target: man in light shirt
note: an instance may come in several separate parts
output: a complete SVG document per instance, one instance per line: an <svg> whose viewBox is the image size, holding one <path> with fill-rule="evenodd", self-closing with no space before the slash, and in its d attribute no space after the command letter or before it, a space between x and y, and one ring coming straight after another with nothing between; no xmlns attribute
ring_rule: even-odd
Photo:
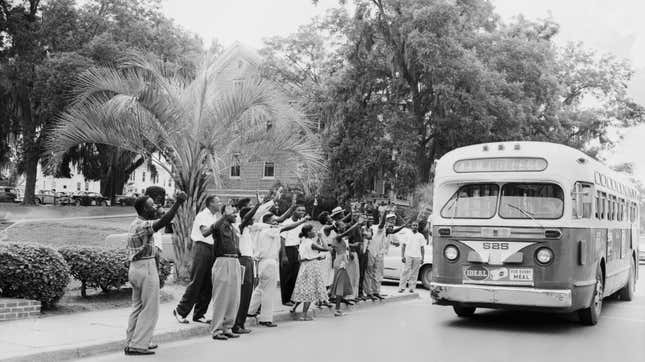
<svg viewBox="0 0 645 362"><path fill-rule="evenodd" d="M203 323L210 323L210 320L205 317L212 295L212 291L211 270L214 262L213 249L213 242L211 226L221 217L220 211L222 204L219 198L211 195L206 198L206 206L201 212L196 215L191 232L191 238L193 242L193 260L191 272L191 280L185 291L183 296L177 307L173 310L173 314L179 323L188 323L187 316L193 309L193 321Z"/></svg>
<svg viewBox="0 0 645 362"><path fill-rule="evenodd" d="M256 261L257 259L259 284L253 292L248 310L248 315L256 315L261 309L258 319L258 324L267 327L278 327L273 321L274 306L273 304L276 287L278 269L278 259L280 254L284 252L284 243L279 233L291 230L300 226L310 219L307 217L303 218L297 222L286 225L278 225L277 217L270 213L264 215L262 222L252 226L259 232L254 240L253 250Z"/></svg>
<svg viewBox="0 0 645 362"><path fill-rule="evenodd" d="M403 268L399 284L399 293L403 293L407 284L410 293L413 293L416 287L420 267L423 263L425 252L426 239L418 230L418 222L413 222L409 230L407 230L402 239L401 253Z"/></svg>
<svg viewBox="0 0 645 362"><path fill-rule="evenodd" d="M393 226L396 220L396 215L392 213L385 215L385 209L380 216L380 224L372 226L371 230L372 234L372 238L367 246L368 258L365 275L364 286L364 290L366 297L374 301L384 299L380 293L383 276L384 262L384 255L389 251L390 235L399 232L404 226L394 229Z"/></svg>
<svg viewBox="0 0 645 362"><path fill-rule="evenodd" d="M291 298L295 285L300 266L298 252L300 241L299 235L302 227L297 227L284 232L283 230L282 235L285 239L285 246L280 265L280 276L281 296L282 304L288 306L293 306L293 302L291 302ZM306 210L304 205L298 205L293 214L292 218L285 220L281 225L286 225L295 223L301 220L305 217Z"/></svg>

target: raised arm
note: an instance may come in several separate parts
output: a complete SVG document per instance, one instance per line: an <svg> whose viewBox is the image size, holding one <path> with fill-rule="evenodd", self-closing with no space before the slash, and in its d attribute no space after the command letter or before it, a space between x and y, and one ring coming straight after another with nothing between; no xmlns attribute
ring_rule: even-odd
<svg viewBox="0 0 645 362"><path fill-rule="evenodd" d="M253 218L255 214L261 205L259 195L256 194L257 200L257 201L254 207L250 210L247 213L243 218L241 222L239 227L240 233L247 227Z"/></svg>
<svg viewBox="0 0 645 362"><path fill-rule="evenodd" d="M280 230L281 233L287 231L294 229L299 226L310 220L310 218L308 215L304 218L294 223L281 227Z"/></svg>
<svg viewBox="0 0 645 362"><path fill-rule="evenodd" d="M337 236L339 237L344 237L346 236L355 229L362 224L362 222L364 221L360 220L354 224L344 232L341 234Z"/></svg>
<svg viewBox="0 0 645 362"><path fill-rule="evenodd" d="M385 216L387 211L384 211L380 213L380 218L378 227L379 229L383 229L385 225Z"/></svg>
<svg viewBox="0 0 645 362"><path fill-rule="evenodd" d="M179 191L176 195L176 201L170 209L159 219L153 223L153 230L156 232L161 229L166 227L172 221L176 214L180 206L184 203L188 196L183 191Z"/></svg>

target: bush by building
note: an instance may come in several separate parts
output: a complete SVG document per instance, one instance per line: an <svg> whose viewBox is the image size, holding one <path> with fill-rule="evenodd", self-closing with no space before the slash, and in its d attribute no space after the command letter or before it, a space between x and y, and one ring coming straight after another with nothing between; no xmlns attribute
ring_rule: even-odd
<svg viewBox="0 0 645 362"><path fill-rule="evenodd" d="M0 289L3 297L23 298L41 301L43 309L51 308L63 296L70 279L70 269L62 255L53 248L37 244L0 244Z"/></svg>

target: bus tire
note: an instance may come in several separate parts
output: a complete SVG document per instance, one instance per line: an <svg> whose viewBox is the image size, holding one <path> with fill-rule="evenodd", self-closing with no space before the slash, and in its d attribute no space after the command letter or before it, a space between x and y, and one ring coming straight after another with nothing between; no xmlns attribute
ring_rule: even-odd
<svg viewBox="0 0 645 362"><path fill-rule="evenodd" d="M636 272L634 260L633 258L630 258L630 273L628 281L626 285L619 291L618 295L620 300L627 301L632 301L634 297L635 293L635 278Z"/></svg>
<svg viewBox="0 0 645 362"><path fill-rule="evenodd" d="M590 306L586 308L582 309L578 311L578 315L582 324L590 326L596 325L599 319L602 308L604 288L604 278L602 270L600 265L598 265L596 273L596 282L593 294L590 302Z"/></svg>
<svg viewBox="0 0 645 362"><path fill-rule="evenodd" d="M422 284L425 288L429 290L430 288L431 279L432 273L432 266L433 265L429 264L424 266L421 270L419 274L419 278L422 283Z"/></svg>
<svg viewBox="0 0 645 362"><path fill-rule="evenodd" d="M469 307L454 305L453 308L454 312L460 317L470 317L475 313L476 307Z"/></svg>

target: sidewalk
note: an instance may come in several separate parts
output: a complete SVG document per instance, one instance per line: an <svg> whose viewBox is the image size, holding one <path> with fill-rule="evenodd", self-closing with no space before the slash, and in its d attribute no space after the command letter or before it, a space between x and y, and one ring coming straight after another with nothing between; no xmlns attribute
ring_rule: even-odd
<svg viewBox="0 0 645 362"><path fill-rule="evenodd" d="M0 323L0 360L23 361L47 361L66 360L122 350L130 308L103 311L91 312L14 321ZM177 301L160 305L160 317L155 332L154 342L160 343L208 334L208 326L196 323L180 324L171 316ZM383 302L362 302L349 309L353 309L374 306L384 303L418 298L420 290L416 293L398 294L395 286L383 286L382 292L388 295ZM291 320L289 309L278 302L274 320L278 323ZM333 310L313 308L317 316L331 315ZM249 318L247 322L251 327L255 327L255 319ZM279 291L276 296L279 300Z"/></svg>

